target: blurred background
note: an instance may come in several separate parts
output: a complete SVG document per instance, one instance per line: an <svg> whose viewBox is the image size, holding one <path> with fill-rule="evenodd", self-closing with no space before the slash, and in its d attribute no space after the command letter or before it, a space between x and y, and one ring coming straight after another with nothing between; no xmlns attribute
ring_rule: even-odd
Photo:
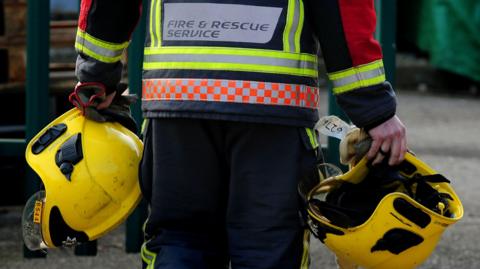
<svg viewBox="0 0 480 269"><path fill-rule="evenodd" d="M466 214L463 220L447 232L438 249L422 268L476 268L480 260L477 256L480 247L474 239L480 236L478 194L480 183L476 178L480 172L480 46L480 0L376 0L378 26L376 36L383 48L387 79L394 85L399 99L398 113L407 126L410 147L436 169L451 179L464 203ZM139 268L140 261L137 252L142 240L140 229L145 209L139 209L129 221L114 232L99 241L75 250L53 250L46 257L41 253L32 253L23 249L20 226L21 210L27 196L38 187L38 180L27 167L23 157L25 143L48 122L71 107L66 98L76 82L74 72L76 55L74 49L79 0L0 0L0 268L62 268L68 265L72 268ZM139 91L141 53L142 47L142 22L124 59L125 65L124 80L130 82L133 93ZM322 90L320 113L342 115L329 93L327 79L322 75L320 82ZM313 268L335 268L332 256L317 242L313 242ZM323 139L322 144L330 162L338 160L336 141ZM140 116L138 103L134 110L138 121Z"/></svg>

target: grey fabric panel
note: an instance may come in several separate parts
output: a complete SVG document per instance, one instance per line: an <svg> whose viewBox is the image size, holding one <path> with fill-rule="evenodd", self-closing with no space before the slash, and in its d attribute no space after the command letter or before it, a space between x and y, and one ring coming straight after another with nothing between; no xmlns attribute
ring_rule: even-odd
<svg viewBox="0 0 480 269"><path fill-rule="evenodd" d="M81 54L77 56L76 67L76 71L75 71L77 78L80 82L98 82L103 83L107 87L107 91L111 92L115 91L117 85L121 79L122 67L123 65L120 61L116 63L104 63L96 60L87 56Z"/></svg>

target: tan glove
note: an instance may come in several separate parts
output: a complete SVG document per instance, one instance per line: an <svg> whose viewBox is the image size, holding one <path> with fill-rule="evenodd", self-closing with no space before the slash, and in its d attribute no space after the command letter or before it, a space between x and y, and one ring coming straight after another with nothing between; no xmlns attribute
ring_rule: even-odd
<svg viewBox="0 0 480 269"><path fill-rule="evenodd" d="M356 127L351 129L341 141L339 147L340 157L340 161L342 164L349 165L347 164L353 165L357 163L368 151L370 147L371 143L371 139L369 135L362 129Z"/></svg>

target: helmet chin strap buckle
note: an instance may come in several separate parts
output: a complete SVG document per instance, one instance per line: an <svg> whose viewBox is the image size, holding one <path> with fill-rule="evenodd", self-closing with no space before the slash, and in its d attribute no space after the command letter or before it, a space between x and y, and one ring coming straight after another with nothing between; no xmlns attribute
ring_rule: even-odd
<svg viewBox="0 0 480 269"><path fill-rule="evenodd" d="M83 158L81 138L81 134L77 133L71 137L66 141L64 143L58 150L56 154L55 159L56 164L60 169L62 173L67 179L67 180L71 181L71 175L74 169L74 165L81 161Z"/></svg>

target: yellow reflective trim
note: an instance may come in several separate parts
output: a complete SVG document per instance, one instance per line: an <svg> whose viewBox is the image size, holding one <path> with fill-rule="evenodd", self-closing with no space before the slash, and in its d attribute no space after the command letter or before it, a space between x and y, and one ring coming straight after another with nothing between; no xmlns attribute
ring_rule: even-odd
<svg viewBox="0 0 480 269"><path fill-rule="evenodd" d="M143 251L141 251L141 257L144 262L148 265L150 265L152 261L146 257L145 256Z"/></svg>
<svg viewBox="0 0 480 269"><path fill-rule="evenodd" d="M112 63L120 61L122 55L121 55L114 57L109 57L102 55L99 54L91 50L85 46L77 42L75 43L75 47L78 51L83 53L90 57L91 57L102 62L108 63Z"/></svg>
<svg viewBox="0 0 480 269"><path fill-rule="evenodd" d="M141 127L141 132L139 133L144 134L145 132L145 131L148 121L148 119L144 119L142 122ZM143 232L144 231L146 224L146 223L145 221L142 227Z"/></svg>
<svg viewBox="0 0 480 269"><path fill-rule="evenodd" d="M263 57L298 60L317 63L317 56L312 54L300 53L296 53L281 51L267 50L257 49L237 48L215 47L180 47L176 46L174 47L166 47L158 48L146 47L144 51L145 55L162 54L216 54L233 55Z"/></svg>
<svg viewBox="0 0 480 269"><path fill-rule="evenodd" d="M295 39L295 52L299 53L300 51L300 41L301 33L303 28L304 20L304 7L303 2L302 0L298 0L299 2L299 11L300 13L299 20L297 28L295 32L294 41Z"/></svg>
<svg viewBox="0 0 480 269"><path fill-rule="evenodd" d="M147 269L155 269L154 265L155 267L156 256L155 256L151 264L149 265Z"/></svg>
<svg viewBox="0 0 480 269"><path fill-rule="evenodd" d="M128 47L129 41L127 41L123 43L113 43L101 40L90 35L79 28L78 27L77 34L77 35L95 45L99 47L104 48L110 50L120 50L125 48Z"/></svg>
<svg viewBox="0 0 480 269"><path fill-rule="evenodd" d="M289 37L293 22L294 16L295 4L295 0L289 0L288 3L287 13L286 18L286 23L283 35L283 50L288 52L289 51L290 51Z"/></svg>
<svg viewBox="0 0 480 269"><path fill-rule="evenodd" d="M301 265L300 269L308 269L310 264L309 247L310 249L310 233L308 229L305 229L304 233L303 242L303 249Z"/></svg>
<svg viewBox="0 0 480 269"><path fill-rule="evenodd" d="M154 268L154 266L157 254L152 252L147 249L146 244L148 242L144 242L142 245L141 250L141 257L143 261L147 264L147 268ZM146 255L150 256L152 258L147 257Z"/></svg>
<svg viewBox="0 0 480 269"><path fill-rule="evenodd" d="M362 65L361 65L337 72L329 73L328 76L330 80L334 80L339 79L350 76L355 74L381 68L383 68L383 59L382 61L381 59L376 61Z"/></svg>
<svg viewBox="0 0 480 269"><path fill-rule="evenodd" d="M145 70L162 69L177 69L208 70L224 70L239 71L252 72L269 73L284 74L297 76L318 77L318 74L317 70L309 69L297 68L283 67L267 65L242 64L240 63L228 63L188 62L164 62L160 63L144 63L143 67Z"/></svg>
<svg viewBox="0 0 480 269"><path fill-rule="evenodd" d="M142 246L142 248L145 252L147 254L150 256L154 257L155 255L156 257L156 253L152 252L151 251L147 249L146 244L145 242Z"/></svg>
<svg viewBox="0 0 480 269"><path fill-rule="evenodd" d="M162 33L160 25L161 25L161 1L163 0L157 0L156 15L156 25L157 41L157 45L159 48L162 44L161 43L161 37Z"/></svg>
<svg viewBox="0 0 480 269"><path fill-rule="evenodd" d="M150 37L150 46L154 47L155 45L155 41L153 29L154 29L154 16L153 16L155 8L154 5L155 1L153 0L151 0L150 11L150 16L149 21L150 27L149 25Z"/></svg>
<svg viewBox="0 0 480 269"><path fill-rule="evenodd" d="M317 142L317 137L313 129L309 128L305 128L306 130L307 135L309 138L310 143L313 148L316 149L319 145L318 140Z"/></svg>
<svg viewBox="0 0 480 269"><path fill-rule="evenodd" d="M358 88L366 87L382 83L386 80L385 76L384 74L377 77L369 79L359 81L355 82L354 83L339 87L335 87L333 91L334 95L343 93L354 90Z"/></svg>

